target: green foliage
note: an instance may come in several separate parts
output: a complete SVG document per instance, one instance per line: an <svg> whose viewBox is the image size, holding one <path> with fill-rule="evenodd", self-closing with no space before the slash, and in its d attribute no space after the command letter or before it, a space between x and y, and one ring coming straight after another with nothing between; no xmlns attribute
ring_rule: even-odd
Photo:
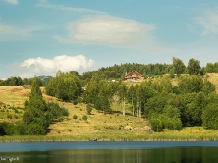
<svg viewBox="0 0 218 163"><path fill-rule="evenodd" d="M202 90L203 86L203 80L200 76L192 75L193 76L188 76L180 77L180 80L178 85L179 87L180 92L185 93L200 92Z"/></svg>
<svg viewBox="0 0 218 163"><path fill-rule="evenodd" d="M22 78L18 76L19 77L13 77L13 76L5 80L0 80L0 86L19 86L28 85L32 85L32 81L33 83L34 78L28 78L28 79L26 78L22 79ZM45 85L45 81L44 81L40 79L40 86L41 86Z"/></svg>
<svg viewBox="0 0 218 163"><path fill-rule="evenodd" d="M4 122L2 123L0 123L0 136L7 135L7 131L6 131L8 123Z"/></svg>
<svg viewBox="0 0 218 163"><path fill-rule="evenodd" d="M163 130L163 125L160 119L156 118L152 118L150 119L151 129L157 132L159 132Z"/></svg>
<svg viewBox="0 0 218 163"><path fill-rule="evenodd" d="M9 115L8 113L7 118L12 119L12 115L10 113Z"/></svg>
<svg viewBox="0 0 218 163"><path fill-rule="evenodd" d="M89 104L86 105L86 110L88 115L91 115L92 108L93 107Z"/></svg>
<svg viewBox="0 0 218 163"><path fill-rule="evenodd" d="M207 63L206 68L205 66L205 71L208 73L217 73L218 71L218 62L214 62L216 63Z"/></svg>
<svg viewBox="0 0 218 163"><path fill-rule="evenodd" d="M110 101L117 90L117 83L107 82L109 81L104 80L100 80L97 82L98 79L93 79L97 76L94 76L91 80L91 82L87 85L86 90L83 94L83 98L84 102L90 104L94 104L94 107L98 110L100 110L104 112L104 114L105 114L110 111L111 111L110 102Z"/></svg>
<svg viewBox="0 0 218 163"><path fill-rule="evenodd" d="M83 120L87 120L87 116L85 115L83 115L82 118Z"/></svg>
<svg viewBox="0 0 218 163"><path fill-rule="evenodd" d="M59 118L61 117L68 116L69 114L68 110L65 108L64 107L60 107L57 103L51 102L47 104L48 110L48 114L52 119L50 120L54 121L54 120Z"/></svg>
<svg viewBox="0 0 218 163"><path fill-rule="evenodd" d="M216 87L209 81L207 77L204 78L204 83L202 89L202 90L205 94L214 93L216 89Z"/></svg>
<svg viewBox="0 0 218 163"><path fill-rule="evenodd" d="M74 114L73 119L78 119L78 117L79 116L75 115Z"/></svg>
<svg viewBox="0 0 218 163"><path fill-rule="evenodd" d="M163 109L163 113L159 114L155 112L154 112L149 115L150 119L151 126L152 130L157 131L162 131L163 129L176 130L181 130L182 128L182 123L180 117L180 113L179 109L176 108L172 106L168 105Z"/></svg>
<svg viewBox="0 0 218 163"><path fill-rule="evenodd" d="M200 61L192 58L192 59L189 60L187 68L189 74L192 75L198 75L200 72L201 67L200 66Z"/></svg>
<svg viewBox="0 0 218 163"><path fill-rule="evenodd" d="M181 130L182 128L182 123L180 119L178 118L167 118L162 121L164 121L163 124L165 129L174 130Z"/></svg>
<svg viewBox="0 0 218 163"><path fill-rule="evenodd" d="M46 92L46 94L57 97L58 98L63 100L64 101L70 101L75 103L76 104L78 103L77 98L78 100L78 97L81 93L81 89L80 82L78 76L74 73L64 73L60 71L58 71L55 78L50 79L48 82L48 83L45 88Z"/></svg>
<svg viewBox="0 0 218 163"><path fill-rule="evenodd" d="M105 114L110 111L111 111L111 108L110 103L108 98L104 96L100 97L99 97L95 100L94 107L98 110L100 110L104 112L104 114Z"/></svg>
<svg viewBox="0 0 218 163"><path fill-rule="evenodd" d="M178 75L183 74L185 70L186 67L182 60L178 58L173 57L173 63L174 73Z"/></svg>
<svg viewBox="0 0 218 163"><path fill-rule="evenodd" d="M23 116L23 120L24 124L19 124L17 128L17 133L22 134L28 134L33 135L46 134L46 130L47 128L52 122L57 121L62 121L64 116L68 116L69 115L68 110L64 108L59 106L57 103L53 103L53 102L47 104L43 98L42 95L39 85L39 79L35 78L33 82L33 83L30 95L29 100L28 102L25 102L25 112Z"/></svg>
<svg viewBox="0 0 218 163"><path fill-rule="evenodd" d="M206 129L212 129L217 130L218 128L218 103L216 102L217 103L212 103L207 105L205 109L203 111L202 115L203 127Z"/></svg>

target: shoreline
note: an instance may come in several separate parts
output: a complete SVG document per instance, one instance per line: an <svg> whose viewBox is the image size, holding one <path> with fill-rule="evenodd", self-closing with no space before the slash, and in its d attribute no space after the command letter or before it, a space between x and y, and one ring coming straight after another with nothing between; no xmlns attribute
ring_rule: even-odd
<svg viewBox="0 0 218 163"><path fill-rule="evenodd" d="M98 137L97 136L95 141L94 139L96 138L91 137L85 137L79 136L81 137L73 136L59 136L61 135L56 136L34 135L30 136L29 135L25 136L0 136L0 143L13 142L83 142L96 141L103 142L103 141L107 142L114 141L121 142L125 141L134 142L142 141L147 142L164 141L169 142L178 141L176 142L182 141L186 142L195 141L218 141L218 136L216 137L203 137L199 136L190 138L186 137L178 137L176 138L172 136L170 139L170 137L166 138L162 137L151 136L143 138L140 137L138 138L135 137L134 139L128 138L118 138L116 139L112 137L103 137L105 138Z"/></svg>

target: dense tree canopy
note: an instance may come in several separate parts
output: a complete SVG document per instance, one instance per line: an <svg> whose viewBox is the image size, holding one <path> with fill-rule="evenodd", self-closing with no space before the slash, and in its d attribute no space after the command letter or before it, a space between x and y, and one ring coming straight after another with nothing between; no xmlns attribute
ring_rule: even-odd
<svg viewBox="0 0 218 163"><path fill-rule="evenodd" d="M71 101L75 103L77 103L78 97L81 93L81 88L80 81L75 72L68 73L64 73L60 71L58 71L55 78L51 78L48 82L45 88L47 94L53 96L58 97L56 98L61 99L64 101Z"/></svg>

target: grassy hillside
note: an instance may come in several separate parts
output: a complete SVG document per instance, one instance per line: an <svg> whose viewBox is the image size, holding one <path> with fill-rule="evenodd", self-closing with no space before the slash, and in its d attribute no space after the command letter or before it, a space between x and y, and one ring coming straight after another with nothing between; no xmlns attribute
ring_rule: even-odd
<svg viewBox="0 0 218 163"><path fill-rule="evenodd" d="M71 135L76 136L79 140L79 137L88 137L90 138L95 137L99 137L106 138L108 134L116 139L124 137L133 137L139 135L143 136L150 128L146 125L148 125L145 119L137 118L130 116L130 111L127 110L127 115L125 116L122 115L121 110L118 109L118 113L108 114L105 115L101 112L96 111L98 110L93 109L91 115L87 115L86 111L86 105L84 104L73 105L72 103L68 103L59 101L54 97L48 96L43 93L44 97L46 101L51 101L58 102L62 106L63 106L69 110L69 117L64 120L63 122L55 123L51 125L48 131L48 135ZM23 107L25 100L28 100L28 95L31 89L26 89L21 86L0 86L1 95L0 97L1 109L0 122L5 121L14 122L22 120L22 114L25 110L18 109L19 114L9 107L12 106L18 106ZM83 115L87 116L87 120L83 120ZM76 115L78 118L76 119L72 118ZM12 115L12 119L10 116L7 115ZM42 92L43 92L43 88L41 88Z"/></svg>
<svg viewBox="0 0 218 163"><path fill-rule="evenodd" d="M131 116L131 108L127 106L127 113L125 117L122 114L121 106L118 107L118 111L111 114L104 115L103 113L93 109L91 115L87 115L86 111L86 105L84 104L73 105L72 103L68 103L59 101L54 97L48 96L42 93L46 101L53 101L58 103L68 109L70 114L63 122L54 123L49 127L47 136L40 136L28 138L28 140L90 140L95 137L101 140L218 140L218 131L208 130L204 130L202 127L186 128L180 131L172 131L166 130L160 133L155 133L151 131L148 122L144 119ZM12 107L12 110L10 106L17 106L22 107L26 99L27 101L30 90L29 88L25 88L21 86L1 86L0 89L0 122L5 121L14 122L22 120L22 115L24 111L22 108L15 110ZM218 74L208 74L211 82L218 87ZM25 140L25 135L17 139L20 140ZM83 120L83 115L87 116L87 120ZM173 79L172 82L177 83L176 79ZM43 93L44 91L44 88L41 88ZM73 118L77 115L77 119ZM113 107L112 105L113 110L117 110Z"/></svg>

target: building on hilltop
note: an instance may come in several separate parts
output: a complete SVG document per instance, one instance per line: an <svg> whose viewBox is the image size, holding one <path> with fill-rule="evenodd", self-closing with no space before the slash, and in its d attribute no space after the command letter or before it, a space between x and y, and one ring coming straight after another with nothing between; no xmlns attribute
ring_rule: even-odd
<svg viewBox="0 0 218 163"><path fill-rule="evenodd" d="M142 75L136 71L135 70L131 72L127 74L126 73L125 80L143 80L144 79L143 75Z"/></svg>

